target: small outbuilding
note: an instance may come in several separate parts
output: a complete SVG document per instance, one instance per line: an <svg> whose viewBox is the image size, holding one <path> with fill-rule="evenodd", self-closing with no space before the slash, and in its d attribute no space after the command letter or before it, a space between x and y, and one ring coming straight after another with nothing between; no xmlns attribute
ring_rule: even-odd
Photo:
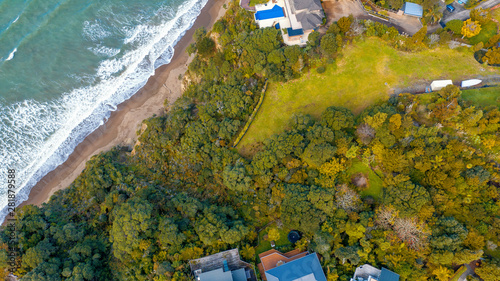
<svg viewBox="0 0 500 281"><path fill-rule="evenodd" d="M419 18L423 17L423 7L420 5L414 3L408 2L406 2L403 6L403 10L405 15L409 15L419 17Z"/></svg>
<svg viewBox="0 0 500 281"><path fill-rule="evenodd" d="M475 79L471 79L469 80L465 80L461 82L461 87L463 88L475 86L481 83L482 81L483 80Z"/></svg>
<svg viewBox="0 0 500 281"><path fill-rule="evenodd" d="M436 80L432 82L430 86L432 91L437 91L447 86L447 85L451 85L453 84L452 80Z"/></svg>

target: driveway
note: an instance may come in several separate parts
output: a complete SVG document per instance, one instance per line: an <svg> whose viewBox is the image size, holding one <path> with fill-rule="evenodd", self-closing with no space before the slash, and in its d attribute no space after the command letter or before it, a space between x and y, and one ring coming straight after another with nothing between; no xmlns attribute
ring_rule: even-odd
<svg viewBox="0 0 500 281"><path fill-rule="evenodd" d="M406 33L412 35L419 31L423 26L419 19L419 18L413 16L405 15L399 15L395 13L389 11L389 15L391 19L391 22L396 25L401 27Z"/></svg>
<svg viewBox="0 0 500 281"><path fill-rule="evenodd" d="M422 25L418 18L406 15L398 15L389 11L390 21L385 21L366 12L359 0L325 0L323 3L323 7L328 20L327 26L343 17L346 17L352 14L354 18L375 21L397 28L400 33L406 33L412 35L418 31L422 26Z"/></svg>
<svg viewBox="0 0 500 281"><path fill-rule="evenodd" d="M352 14L356 18L360 18L366 14L364 10L360 5L358 1L354 0L323 0L323 6L327 19L328 19L327 24L328 25L339 20L342 17L347 17Z"/></svg>
<svg viewBox="0 0 500 281"><path fill-rule="evenodd" d="M454 12L450 13L449 11L445 10L443 13L443 17L442 22L446 23L450 21L451 20L457 19L464 20L468 19L470 16L470 10L465 9L462 5L455 2L452 4L456 9ZM499 4L500 4L500 0L487 0L479 4L476 8L490 9L491 8Z"/></svg>

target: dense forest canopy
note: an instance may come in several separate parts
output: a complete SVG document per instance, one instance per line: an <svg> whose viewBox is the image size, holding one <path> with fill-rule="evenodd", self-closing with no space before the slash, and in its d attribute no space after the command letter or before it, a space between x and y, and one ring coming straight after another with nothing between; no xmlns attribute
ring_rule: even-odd
<svg viewBox="0 0 500 281"><path fill-rule="evenodd" d="M329 280L349 280L357 266L365 263L386 267L398 273L402 280L448 280L455 267L484 257L483 264L476 271L483 280L497 280L500 270L497 247L500 233L499 193L500 111L494 106L483 108L462 100L458 88L449 86L436 93L421 95L403 94L368 108L356 116L341 106L328 107L318 120L308 115L295 115L283 131L261 143L256 154L246 158L238 154L231 145L257 104L266 80L276 83L290 80L322 61L334 60L345 41L366 36L379 36L386 39L400 37L395 30L373 22L360 22L347 18L321 38L315 33L307 48L282 46L279 33L274 29L257 29L248 12L233 5L210 33L199 29L189 51L197 54L189 67L187 90L166 115L148 119L133 154L126 148L117 148L93 157L87 164L85 170L69 188L58 192L42 207L26 206L19 210L15 219L15 233L4 227L1 233L0 261L5 275L8 269L7 244L11 235L17 236L18 251L16 275L28 280L191 280L188 260L238 247L244 260L256 264L261 231L271 222L285 230L296 229L304 235L301 241L282 249L307 248L320 254L322 264ZM412 37L402 37L395 46L408 51L423 48L425 32Z"/></svg>

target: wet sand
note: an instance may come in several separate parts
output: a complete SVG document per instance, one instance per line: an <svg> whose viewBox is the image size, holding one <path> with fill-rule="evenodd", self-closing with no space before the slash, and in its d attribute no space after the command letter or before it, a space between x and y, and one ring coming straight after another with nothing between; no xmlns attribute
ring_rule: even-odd
<svg viewBox="0 0 500 281"><path fill-rule="evenodd" d="M161 115L165 113L164 102L166 98L170 104L182 95L181 82L178 77L185 73L190 59L185 50L192 41L192 35L197 28L204 26L209 30L217 19L225 13L223 3L229 4L230 0L209 0L196 20L192 28L188 30L175 47L175 53L170 63L157 69L154 76L150 77L146 85L128 100L119 105L116 110L105 123L87 137L76 148L66 161L44 177L34 186L30 192L28 200L22 203L20 206L30 204L39 205L48 201L55 192L69 186L85 168L85 164L92 156L118 145L133 146L137 140L136 132L141 128L142 121L154 115Z"/></svg>

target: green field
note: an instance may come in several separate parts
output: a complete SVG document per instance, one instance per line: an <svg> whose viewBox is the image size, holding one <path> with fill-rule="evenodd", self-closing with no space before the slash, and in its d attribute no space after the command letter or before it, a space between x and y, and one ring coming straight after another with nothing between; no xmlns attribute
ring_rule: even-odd
<svg viewBox="0 0 500 281"><path fill-rule="evenodd" d="M383 183L382 179L371 169L362 162L356 161L352 165L347 172L350 177L358 173L362 173L368 176L369 187L361 192L360 193L361 197L371 196L377 200L381 197L382 193Z"/></svg>
<svg viewBox="0 0 500 281"><path fill-rule="evenodd" d="M496 105L500 107L500 87L487 87L489 88L484 88L467 90L463 90L461 95L464 100L472 101L474 103L483 106Z"/></svg>
<svg viewBox="0 0 500 281"><path fill-rule="evenodd" d="M490 21L482 26L481 25L481 30L479 34L475 36L468 39L469 43L469 44L474 45L480 43L478 42L482 42L485 44L487 43L489 39L497 33L497 25L494 21Z"/></svg>
<svg viewBox="0 0 500 281"><path fill-rule="evenodd" d="M251 145L262 141L274 134L283 131L293 113L305 113L318 117L328 107L334 105L347 107L357 114L370 105L383 100L387 100L397 87L405 87L418 83L428 83L436 79L454 79L469 78L477 74L486 75L495 73L493 67L482 66L474 59L471 51L466 50L460 51L440 48L414 53L405 53L397 51L378 38L371 38L355 43L344 48L343 58L338 60L335 65L328 65L325 73L319 74L312 70L304 74L301 78L285 83L270 83L263 103L256 117L245 136L238 146L239 151L244 154L248 154Z"/></svg>

